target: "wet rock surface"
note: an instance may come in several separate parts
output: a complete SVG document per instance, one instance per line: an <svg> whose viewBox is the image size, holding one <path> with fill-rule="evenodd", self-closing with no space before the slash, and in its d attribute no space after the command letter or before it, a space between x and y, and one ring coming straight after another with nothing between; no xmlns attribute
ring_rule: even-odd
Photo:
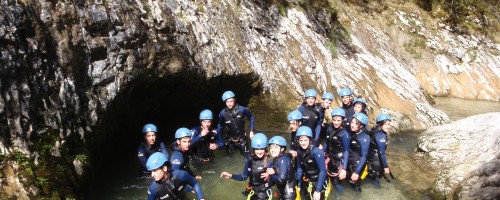
<svg viewBox="0 0 500 200"><path fill-rule="evenodd" d="M499 197L500 193L500 183L498 182L500 175L500 133L500 112L477 115L453 122L449 124L432 127L424 132L418 139L418 148L425 156L427 161L431 168L437 170L438 175L436 181L432 187L437 197L449 199L495 199Z"/></svg>

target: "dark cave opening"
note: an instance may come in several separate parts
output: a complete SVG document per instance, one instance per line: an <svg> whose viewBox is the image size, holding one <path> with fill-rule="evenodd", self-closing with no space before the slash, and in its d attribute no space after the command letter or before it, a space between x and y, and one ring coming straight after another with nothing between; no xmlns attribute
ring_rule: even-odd
<svg viewBox="0 0 500 200"><path fill-rule="evenodd" d="M173 141L175 131L181 127L191 128L199 124L199 113L204 109L210 109L214 115L214 122L211 126L216 126L218 119L218 114L225 105L222 101L221 96L224 91L231 90L236 94L237 103L243 106L247 106L251 98L261 93L262 87L258 78L255 74L237 75L233 76L223 75L207 79L205 75L191 71L183 71L172 74L161 76L144 75L129 83L126 88L120 91L103 115L100 128L91 138L90 146L93 165L90 176L88 194L92 198L104 190L98 187L110 178L120 176L136 176L140 173L137 158L137 147L143 139L142 128L146 123L154 123L158 128L157 139L163 142L168 148ZM137 173L133 172L130 168L137 168ZM120 168L116 166L125 166Z"/></svg>

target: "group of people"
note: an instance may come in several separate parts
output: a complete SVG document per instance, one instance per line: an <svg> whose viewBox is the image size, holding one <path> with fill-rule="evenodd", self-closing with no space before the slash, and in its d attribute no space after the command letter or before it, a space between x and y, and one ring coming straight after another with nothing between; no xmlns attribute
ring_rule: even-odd
<svg viewBox="0 0 500 200"><path fill-rule="evenodd" d="M172 152L170 158L164 144L156 140L157 127L152 124L146 124L143 128L144 140L138 148L138 157L143 169L150 172L153 180L148 189L148 199L183 199L186 191L193 191L199 199L205 199L198 181L201 177L194 174L189 165L190 160L202 163L214 161L213 151L225 148L229 155L238 150L246 157L243 173L237 174L222 172L219 177L241 181L249 180L246 190L247 199L273 199L272 186L276 186L277 190L276 196L280 199L292 200L297 198L318 200L327 198L333 185L339 192L343 192L341 181L346 180L355 191L361 192L361 181L369 176L376 184L383 176L387 181L387 174L391 174L385 153L387 146L387 135L391 130L391 117L383 112L376 117L376 125L368 131L367 102L362 98L354 99L350 89L344 88L338 93L342 103L341 107L333 109L329 108L334 100L333 93L325 92L322 96L322 102L316 103L317 92L312 89L306 90L303 103L295 110L289 113L287 117L289 123L290 137L289 145L283 136L275 136L269 139L264 133L254 134L255 117L247 108L237 105L235 95L232 91L223 92L222 99L226 106L220 113L217 128L212 128L213 115L210 110L202 110L199 117L200 125L191 129L179 128L175 134L175 141L170 148ZM247 137L245 128L245 117L249 122L249 133ZM226 134L223 140L221 134L224 130ZM247 143L250 138L250 150Z"/></svg>

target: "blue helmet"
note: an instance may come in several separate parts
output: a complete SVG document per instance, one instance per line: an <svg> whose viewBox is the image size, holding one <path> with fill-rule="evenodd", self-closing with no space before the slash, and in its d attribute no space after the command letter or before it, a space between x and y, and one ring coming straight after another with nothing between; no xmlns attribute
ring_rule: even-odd
<svg viewBox="0 0 500 200"><path fill-rule="evenodd" d="M350 89L348 88L344 88L340 90L339 95L340 97L347 96L353 95L352 94L352 93Z"/></svg>
<svg viewBox="0 0 500 200"><path fill-rule="evenodd" d="M269 145L274 144L276 144L282 147L286 147L287 146L285 138L281 136L276 136L272 137L269 141Z"/></svg>
<svg viewBox="0 0 500 200"><path fill-rule="evenodd" d="M346 114L344 109L340 108L337 108L333 110L331 114L333 118L333 116L340 116L344 118L346 117Z"/></svg>
<svg viewBox="0 0 500 200"><path fill-rule="evenodd" d="M224 103L227 99L231 98L234 98L235 96L235 94L231 91L227 91L223 93L222 98L222 99Z"/></svg>
<svg viewBox="0 0 500 200"><path fill-rule="evenodd" d="M262 133L258 133L254 135L251 141L251 147L254 148L266 148L267 146L267 137Z"/></svg>
<svg viewBox="0 0 500 200"><path fill-rule="evenodd" d="M383 121L389 120L390 122L392 119L388 114L384 113L381 113L377 116L376 121L377 124Z"/></svg>
<svg viewBox="0 0 500 200"><path fill-rule="evenodd" d="M322 96L322 98L323 100L328 99L332 100L333 102L334 96L333 94L329 92L325 92Z"/></svg>
<svg viewBox="0 0 500 200"><path fill-rule="evenodd" d="M311 138L312 138L312 131L309 127L305 126L301 126L300 129L299 127L296 133L296 138L299 138L301 136L307 136Z"/></svg>
<svg viewBox="0 0 500 200"><path fill-rule="evenodd" d="M307 90L306 90L305 94L305 98L311 97L315 97L316 99L317 93L314 89L309 89Z"/></svg>
<svg viewBox="0 0 500 200"><path fill-rule="evenodd" d="M297 110L293 110L295 111L290 112L287 117L288 121L295 120L302 120L303 118L303 116L301 112Z"/></svg>
<svg viewBox="0 0 500 200"><path fill-rule="evenodd" d="M359 102L363 103L366 108L367 103L365 99L358 97L360 98L356 98L353 103L353 104L357 104L355 103Z"/></svg>
<svg viewBox="0 0 500 200"><path fill-rule="evenodd" d="M202 111L201 112L199 116L199 120L213 120L213 115L211 111L207 109L206 109Z"/></svg>
<svg viewBox="0 0 500 200"><path fill-rule="evenodd" d="M365 114L361 113L355 113L353 116L353 118L355 118L359 121L366 126L368 125L368 118Z"/></svg>
<svg viewBox="0 0 500 200"><path fill-rule="evenodd" d="M154 152L148 159L146 165L148 171L154 170L159 168L163 166L166 162L168 164L169 161L165 154L164 154L160 152Z"/></svg>
<svg viewBox="0 0 500 200"><path fill-rule="evenodd" d="M175 135L175 139L178 139L186 137L192 137L192 133L189 129L182 127L183 128L179 128L176 132Z"/></svg>
<svg viewBox="0 0 500 200"><path fill-rule="evenodd" d="M157 133L157 127L153 124L148 124L144 125L142 129L142 133L144 134L148 132L153 132Z"/></svg>

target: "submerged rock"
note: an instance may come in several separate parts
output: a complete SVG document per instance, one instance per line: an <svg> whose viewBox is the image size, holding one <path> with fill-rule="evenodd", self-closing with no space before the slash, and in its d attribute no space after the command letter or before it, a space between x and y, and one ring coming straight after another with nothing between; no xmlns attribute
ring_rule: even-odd
<svg viewBox="0 0 500 200"><path fill-rule="evenodd" d="M500 112L496 112L473 116L444 125L433 127L424 132L418 139L418 147L426 156L428 162L432 168L438 170L437 180L431 188L439 198L454 199L497 199L500 195Z"/></svg>

